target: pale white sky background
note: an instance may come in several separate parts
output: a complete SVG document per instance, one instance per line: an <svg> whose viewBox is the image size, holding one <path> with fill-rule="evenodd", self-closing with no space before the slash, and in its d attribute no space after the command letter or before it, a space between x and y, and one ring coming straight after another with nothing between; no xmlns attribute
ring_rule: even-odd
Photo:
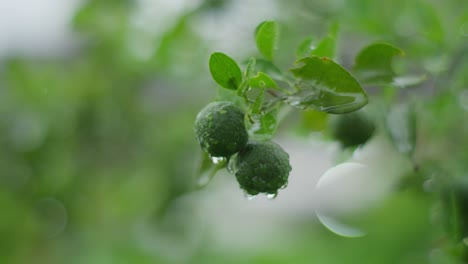
<svg viewBox="0 0 468 264"><path fill-rule="evenodd" d="M69 21L81 0L0 0L0 58L4 57L10 54L22 54L28 56L49 56L67 53L73 45L73 36L69 29Z"/></svg>
<svg viewBox="0 0 468 264"><path fill-rule="evenodd" d="M70 29L70 22L74 13L84 1L80 0L0 0L0 58L10 55L23 55L36 57L65 55L77 45L77 39ZM195 27L201 35L212 43L213 48L223 50L229 54L238 51L237 47L247 39L251 39L251 30L260 22L266 19L271 19L277 16L277 9L273 1L265 0L252 1L246 0L231 1L226 10L217 14L207 15L200 19ZM201 1L195 0L138 0L139 4L135 11L132 21L134 25L148 33L158 35L171 26L182 12L196 7Z"/></svg>

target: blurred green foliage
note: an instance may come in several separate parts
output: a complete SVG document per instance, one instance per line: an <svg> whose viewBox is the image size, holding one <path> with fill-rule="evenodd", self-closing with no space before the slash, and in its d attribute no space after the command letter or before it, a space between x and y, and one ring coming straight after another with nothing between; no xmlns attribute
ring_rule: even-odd
<svg viewBox="0 0 468 264"><path fill-rule="evenodd" d="M197 111L215 95L215 84L209 79L208 54L214 47L193 28L201 17L221 13L232 7L232 1L204 1L197 7L182 13L164 33L155 37L136 27L131 20L138 2L88 0L77 12L73 20L73 28L84 40L76 51L63 58L47 58L7 57L0 64L0 263L315 263L461 263L459 255L467 254L466 245L459 241L468 236L466 222L435 225L428 218L434 214L442 223L445 215L466 215L466 204L452 204L452 195L466 198L467 188L452 188L454 180L466 180L468 168L468 61L467 32L468 14L464 0L436 1L413 0L377 1L369 0L347 1L276 1L281 11L279 18L283 29L275 59L283 67L295 58L294 50L305 35L316 34L339 40L335 51L329 43L323 44L325 50L349 66L352 54L372 40L394 42L406 52L406 60L396 63L396 71L411 70L429 73L430 80L424 85L397 91L392 97L413 102L417 110L418 139L414 159L421 168L418 177L440 181L442 199L426 193L407 190L399 192L361 219L370 235L364 238L350 239L334 235L319 225L314 217L297 219L295 225L280 226L275 238L255 247L233 248L219 246L207 232L201 232L192 218L196 210L196 199L178 209L174 201L193 190L198 147L193 135L193 124ZM299 119L301 130L323 130L327 116L306 111ZM154 45L148 58L140 57L133 46ZM327 24L340 23L339 35L326 33ZM257 67L265 67L267 73L273 69L267 62L257 61ZM452 232L455 236L445 235L444 225ZM446 209L433 212L432 208L438 206ZM248 50L248 43L238 48Z"/></svg>

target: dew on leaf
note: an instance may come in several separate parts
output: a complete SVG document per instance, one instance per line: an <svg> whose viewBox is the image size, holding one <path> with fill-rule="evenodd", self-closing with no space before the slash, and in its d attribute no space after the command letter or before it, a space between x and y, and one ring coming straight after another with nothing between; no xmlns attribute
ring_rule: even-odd
<svg viewBox="0 0 468 264"><path fill-rule="evenodd" d="M323 86L319 86L316 84L309 81L303 81L302 85L305 89L302 90L290 96L286 99L286 103L294 107L302 110L309 109L313 109L319 111L333 113L346 113L358 109L367 103L367 97L363 93L343 92L337 92ZM304 87L315 87L315 89L306 88Z"/></svg>
<svg viewBox="0 0 468 264"><path fill-rule="evenodd" d="M298 92L287 98L286 102L295 107L302 109L311 108L317 110L336 114L340 114L355 111L367 104L368 100L365 92L355 78L346 70L341 66L331 60L315 56L302 58L299 62L303 65L299 67L290 70L299 81L297 84Z"/></svg>

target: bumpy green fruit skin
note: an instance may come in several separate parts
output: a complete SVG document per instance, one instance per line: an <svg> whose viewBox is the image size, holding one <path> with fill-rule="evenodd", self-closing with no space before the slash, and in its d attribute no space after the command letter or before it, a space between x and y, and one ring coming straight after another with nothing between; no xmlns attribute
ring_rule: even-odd
<svg viewBox="0 0 468 264"><path fill-rule="evenodd" d="M239 152L234 169L234 173L241 188L245 190L245 192L251 195L255 195L259 193L263 193L276 194L278 189L287 184L289 173L292 170L289 162L289 156L278 144L271 142L257 142L251 141Z"/></svg>
<svg viewBox="0 0 468 264"><path fill-rule="evenodd" d="M203 150L207 152L214 157L228 157L240 151L246 144L248 140L248 134L245 127L244 118L244 114L235 104L228 102L214 102L209 104L198 113L195 123L195 133L198 141Z"/></svg>
<svg viewBox="0 0 468 264"><path fill-rule="evenodd" d="M330 128L331 136L335 139L339 141L343 147L347 147L356 146L363 144L372 136L375 130L375 127L373 122L367 115L362 112L352 112L352 113L333 116L330 119Z"/></svg>

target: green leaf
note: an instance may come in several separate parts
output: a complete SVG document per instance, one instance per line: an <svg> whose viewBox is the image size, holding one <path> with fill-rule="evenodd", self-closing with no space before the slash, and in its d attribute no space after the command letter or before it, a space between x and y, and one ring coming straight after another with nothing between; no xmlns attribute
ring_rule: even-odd
<svg viewBox="0 0 468 264"><path fill-rule="evenodd" d="M285 94L289 94L291 93L287 90L278 86L276 82L268 75L267 74L262 72L258 72L258 74L250 79L249 82L250 87L253 88L270 89L274 89L279 91Z"/></svg>
<svg viewBox="0 0 468 264"><path fill-rule="evenodd" d="M253 75L255 71L256 61L257 60L253 57L251 57L248 62L246 68L245 75L246 79L250 79Z"/></svg>
<svg viewBox="0 0 468 264"><path fill-rule="evenodd" d="M256 114L261 112L265 96L265 92L264 89L261 89L259 94L257 96L254 102L251 107L250 112Z"/></svg>
<svg viewBox="0 0 468 264"><path fill-rule="evenodd" d="M310 55L322 56L323 57L334 58L336 49L336 41L338 29L338 25L337 24L333 24L328 35L323 38L317 45L315 49L312 49Z"/></svg>
<svg viewBox="0 0 468 264"><path fill-rule="evenodd" d="M263 59L258 59L257 57L256 62L256 70L263 72L267 74L273 78L277 79L283 79L282 71L275 65L271 62L267 60Z"/></svg>
<svg viewBox="0 0 468 264"><path fill-rule="evenodd" d="M241 97L244 96L247 91L248 91L249 87L248 80L243 80L245 81L242 81L237 91L236 90L236 95Z"/></svg>
<svg viewBox="0 0 468 264"><path fill-rule="evenodd" d="M265 73L261 72L259 72L256 76L252 77L249 81L250 86L253 88L278 88L278 87L275 81L269 76Z"/></svg>
<svg viewBox="0 0 468 264"><path fill-rule="evenodd" d="M301 59L297 62L304 64L301 67L292 69L291 71L295 77L299 79L298 87L300 90L287 98L286 102L295 107L301 109L305 109L309 108L329 113L340 114L355 111L367 104L368 100L365 92L353 76L342 67L331 60L326 58L321 58L314 56Z"/></svg>
<svg viewBox="0 0 468 264"><path fill-rule="evenodd" d="M266 140L272 138L277 128L277 119L278 111L274 110L264 114L251 114L250 118L252 122L249 131L252 136L257 140Z"/></svg>
<svg viewBox="0 0 468 264"><path fill-rule="evenodd" d="M301 41L296 50L296 56L299 58L310 56L311 53L313 49L313 44L314 38L312 37L308 37Z"/></svg>
<svg viewBox="0 0 468 264"><path fill-rule="evenodd" d="M212 77L219 85L225 88L233 90L237 90L239 86L242 81L242 74L240 69L236 62L231 58L225 54L220 52L216 52L211 55L209 62L209 66Z"/></svg>
<svg viewBox="0 0 468 264"><path fill-rule="evenodd" d="M264 21L260 23L259 23L255 29L254 34L255 37L258 33L260 28L267 22L270 22L268 21Z"/></svg>
<svg viewBox="0 0 468 264"><path fill-rule="evenodd" d="M411 156L414 151L416 140L416 121L415 112L413 108L407 105L398 105L391 109L387 117L387 126L389 134L397 150L401 153Z"/></svg>
<svg viewBox="0 0 468 264"><path fill-rule="evenodd" d="M278 24L274 21L266 21L261 23L258 27L256 31L255 37L256 43L258 49L261 53L266 58L273 61L274 51L277 45L278 33Z"/></svg>
<svg viewBox="0 0 468 264"><path fill-rule="evenodd" d="M320 41L316 48L311 51L310 55L323 56L323 57L334 58L335 52L335 48L336 44L335 37L330 36L326 36L325 38Z"/></svg>
<svg viewBox="0 0 468 264"><path fill-rule="evenodd" d="M387 83L391 83L395 75L392 65L392 62L395 56L401 56L405 53L400 49L387 43L374 43L361 50L357 56L353 70L361 81L365 83L376 84Z"/></svg>

